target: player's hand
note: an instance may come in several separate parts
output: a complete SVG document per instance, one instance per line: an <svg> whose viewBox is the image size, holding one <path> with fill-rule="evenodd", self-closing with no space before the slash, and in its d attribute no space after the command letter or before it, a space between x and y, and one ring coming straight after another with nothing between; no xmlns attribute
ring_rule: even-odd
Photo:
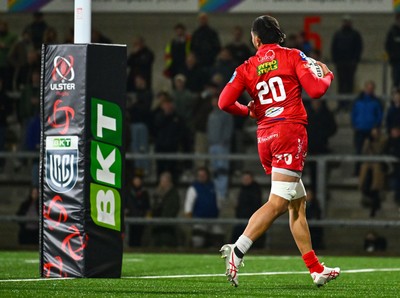
<svg viewBox="0 0 400 298"><path fill-rule="evenodd" d="M319 61L316 61L316 62L322 69L324 77L329 73L331 72L327 66L327 65Z"/></svg>
<svg viewBox="0 0 400 298"><path fill-rule="evenodd" d="M249 112L249 117L254 118L252 119L256 119L256 117L254 111L255 107L254 100L251 100L247 105Z"/></svg>

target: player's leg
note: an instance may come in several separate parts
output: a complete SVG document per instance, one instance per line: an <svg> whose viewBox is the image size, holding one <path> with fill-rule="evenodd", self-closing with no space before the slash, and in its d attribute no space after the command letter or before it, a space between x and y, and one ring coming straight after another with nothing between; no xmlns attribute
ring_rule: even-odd
<svg viewBox="0 0 400 298"><path fill-rule="evenodd" d="M277 218L288 210L290 199L295 196L295 187L299 178L294 176L289 176L278 172L272 171L272 182L271 193L268 201L253 214L248 223L244 232L243 233L234 244L226 244L221 248L222 258L225 258L226 264L226 274L229 280L234 286L238 286L238 274L239 267L242 263L243 255L249 250L253 243L257 239L266 232L275 220Z"/></svg>
<svg viewBox="0 0 400 298"><path fill-rule="evenodd" d="M314 282L317 286L321 286L337 277L340 273L340 268L329 268L320 263L312 247L312 243L306 216L306 193L302 181L300 180L296 188L297 197L289 203L289 219L290 227L293 237Z"/></svg>

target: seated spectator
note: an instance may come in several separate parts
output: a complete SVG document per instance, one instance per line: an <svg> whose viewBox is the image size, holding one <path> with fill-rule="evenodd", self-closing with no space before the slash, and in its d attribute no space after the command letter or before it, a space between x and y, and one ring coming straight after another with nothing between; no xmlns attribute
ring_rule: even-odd
<svg viewBox="0 0 400 298"><path fill-rule="evenodd" d="M171 173L167 172L163 172L159 178L159 183L153 195L152 206L152 216L156 218L175 218L178 216L180 209L180 196L176 187L174 186ZM178 240L177 230L175 226L169 225L161 225L159 226L154 226L152 230L152 238L156 247L169 246L177 246Z"/></svg>
<svg viewBox="0 0 400 298"><path fill-rule="evenodd" d="M262 206L262 193L260 185L255 181L253 173L249 171L245 171L242 175L240 188L235 207L235 218L240 219L244 219L248 220L253 214L257 210ZM245 230L246 224L239 224L234 226L232 234L232 242L235 242L236 240L243 232ZM253 247L262 248L265 241L265 235L255 242Z"/></svg>
<svg viewBox="0 0 400 298"><path fill-rule="evenodd" d="M146 217L150 216L150 197L148 191L144 188L142 175L135 175L131 180L128 190L128 194L126 197L125 210L124 214L128 217ZM132 247L138 247L142 245L142 239L145 228L144 224L130 224L129 226L128 245Z"/></svg>
<svg viewBox="0 0 400 298"><path fill-rule="evenodd" d="M189 187L186 193L184 208L185 216L189 218L218 218L219 214L219 208L217 204L217 200L215 186L211 179L209 170L205 167L201 167L197 169L197 175L195 180ZM192 229L192 246L196 248L203 248L212 245L217 235L220 235L220 228L216 226L212 226L201 224L195 224Z"/></svg>
<svg viewBox="0 0 400 298"><path fill-rule="evenodd" d="M25 216L34 219L39 219L39 191L37 187L32 187L27 198L21 204L17 212L17 216ZM24 222L20 223L20 227L18 237L19 244L32 244L39 245L39 225L38 221L34 222Z"/></svg>
<svg viewBox="0 0 400 298"><path fill-rule="evenodd" d="M368 161L361 164L359 180L360 187L362 195L362 203L364 207L370 207L370 217L374 217L381 206L381 201L382 191L384 190L386 173L383 164L380 162ZM363 155L379 155L383 153L387 145L387 138L378 127L371 130L370 137L366 140L365 140L362 152Z"/></svg>
<svg viewBox="0 0 400 298"><path fill-rule="evenodd" d="M387 245L387 240L383 237L372 231L367 233L364 240L364 250L369 253L380 251L386 251Z"/></svg>

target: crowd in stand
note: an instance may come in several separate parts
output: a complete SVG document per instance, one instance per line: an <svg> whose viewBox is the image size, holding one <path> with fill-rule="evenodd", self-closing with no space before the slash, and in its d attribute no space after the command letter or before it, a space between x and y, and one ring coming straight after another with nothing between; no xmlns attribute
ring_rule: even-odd
<svg viewBox="0 0 400 298"><path fill-rule="evenodd" d="M232 41L222 45L218 31L210 25L208 15L203 13L198 16L198 26L192 33L187 32L185 24L177 23L173 28L174 34L166 44L164 53L155 53L142 37L135 38L127 60L127 118L130 138L127 151L135 153L172 153L219 154L244 153L245 136L243 128L247 120L224 113L217 106L220 91L230 79L236 67L254 53L239 25L232 28ZM343 25L332 37L331 54L338 86L337 94L356 97L350 106L346 100L337 109L349 113L354 131L355 154L390 154L400 158L400 14L396 14L394 23L387 33L385 47L392 70L393 91L389 107L375 95L375 81L367 81L360 95L354 96L354 79L364 46L361 34L353 28L351 17L343 17ZM6 22L0 20L0 151L10 150L9 144L13 144L21 151L38 151L40 142L39 109L40 63L40 48L42 43L71 43L73 39L73 30L61 41L56 30L47 24L42 13L35 13L32 21L23 31L19 37L9 29ZM127 203L127 216L178 216L180 200L174 187L186 173L197 169L196 180L187 193L184 211L187 216L201 216L194 210L198 203L192 198L211 192L215 198L206 198L214 213L208 217L218 217L219 207L227 198L229 181L232 173L243 170L242 163L216 159L209 161L199 160L180 162L169 160L157 160L154 173L151 160L139 159L128 163L128 182L132 181L130 198L136 199ZM384 169L381 164L372 162L357 165L354 173L360 177L360 188L365 198L365 203L370 209L373 217L380 206L379 192L384 186L376 179L390 173L396 201L400 207L400 165L394 165L389 169ZM309 119L309 154L314 155L331 153L327 141L338 131L334 114L323 101L306 102ZM320 59L321 54L308 40L303 32L288 35L285 46L301 49L308 56ZM156 55L164 55L165 66L163 74L172 83L170 90L153 90L153 64ZM157 195L151 198L143 189L143 180L152 174L157 176ZM153 232L170 241L178 231L164 227L154 227ZM111 43L110 39L97 30L92 31L92 43ZM316 169L310 164L311 189L315 191ZM8 126L15 121L19 127L18 137L13 137ZM130 226L136 236L141 235L141 225ZM202 187L201 179L202 171L210 185ZM32 185L37 186L37 176L33 174ZM193 241L193 245L206 245L197 239ZM211 232L200 227L196 233ZM132 237L133 247L141 241ZM0 171L4 165L4 159L0 159ZM246 104L249 99L244 96L241 101Z"/></svg>

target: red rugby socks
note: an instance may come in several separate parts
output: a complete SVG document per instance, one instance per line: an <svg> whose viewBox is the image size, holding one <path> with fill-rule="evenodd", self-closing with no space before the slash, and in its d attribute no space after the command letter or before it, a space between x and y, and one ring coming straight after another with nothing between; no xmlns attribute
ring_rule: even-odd
<svg viewBox="0 0 400 298"><path fill-rule="evenodd" d="M307 253L302 256L303 259L305 264L311 273L315 272L320 273L324 270L324 269L323 265L321 265L316 255L315 254L314 250L311 250L311 251Z"/></svg>

